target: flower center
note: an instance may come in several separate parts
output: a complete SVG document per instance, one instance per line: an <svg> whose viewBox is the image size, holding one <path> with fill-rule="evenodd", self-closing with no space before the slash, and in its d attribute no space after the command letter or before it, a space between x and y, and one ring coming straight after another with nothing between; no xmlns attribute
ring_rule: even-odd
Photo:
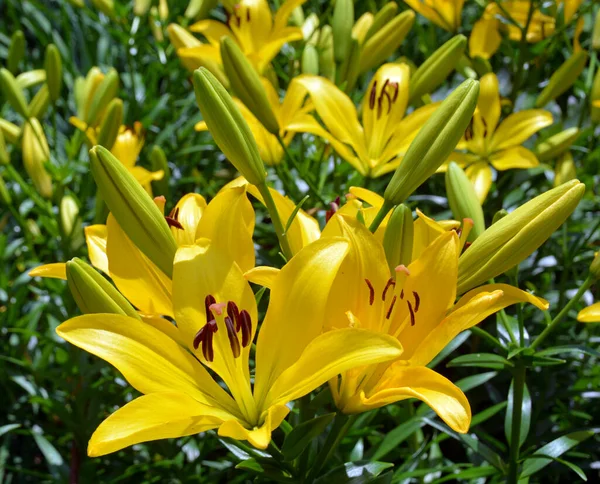
<svg viewBox="0 0 600 484"><path fill-rule="evenodd" d="M374 110L377 104L377 119L381 118L383 110L383 104L384 100L387 100L387 109L386 114L391 113L392 105L396 102L399 92L399 84L396 82L392 82L388 79L386 79L378 96L377 93L377 81L374 81L369 96L369 109ZM389 93L391 89L392 94Z"/></svg>

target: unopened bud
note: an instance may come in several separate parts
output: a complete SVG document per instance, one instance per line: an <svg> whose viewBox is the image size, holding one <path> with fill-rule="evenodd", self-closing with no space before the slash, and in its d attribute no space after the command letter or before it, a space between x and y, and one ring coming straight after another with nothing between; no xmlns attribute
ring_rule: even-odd
<svg viewBox="0 0 600 484"><path fill-rule="evenodd" d="M169 182L171 174L171 171L167 161L166 155L160 146L154 145L151 151L150 156L151 166L153 171L163 171L163 177L159 180L153 180L152 183L153 192L158 195L166 196L169 192Z"/></svg>
<svg viewBox="0 0 600 484"><path fill-rule="evenodd" d="M568 151L567 153L562 154L560 158L556 163L555 172L554 187L559 186L569 181L577 178L577 172L572 155Z"/></svg>
<svg viewBox="0 0 600 484"><path fill-rule="evenodd" d="M29 118L29 112L26 100L22 90L18 85L16 80L10 71L4 68L0 68L0 87L2 87L2 91L4 96L9 103L19 114L25 118Z"/></svg>
<svg viewBox="0 0 600 484"><path fill-rule="evenodd" d="M495 213L492 221L492 225L496 223L508 215L508 212L504 209L500 209Z"/></svg>
<svg viewBox="0 0 600 484"><path fill-rule="evenodd" d="M56 103L60 95L62 84L62 62L60 54L57 47L53 44L49 44L45 53L44 68L46 72L46 82L52 103Z"/></svg>
<svg viewBox="0 0 600 484"><path fill-rule="evenodd" d="M3 132L0 128L0 164L5 165L9 164L10 160L10 157L7 148Z"/></svg>
<svg viewBox="0 0 600 484"><path fill-rule="evenodd" d="M11 38L10 47L9 45L7 60L7 67L9 71L13 74L17 72L19 64L23 58L25 54L25 50L26 44L24 34L20 29L14 32Z"/></svg>
<svg viewBox="0 0 600 484"><path fill-rule="evenodd" d="M301 66L301 70L303 74L315 75L319 75L319 59L317 49L312 45L306 45L303 51L302 55Z"/></svg>
<svg viewBox="0 0 600 484"><path fill-rule="evenodd" d="M103 117L98 133L97 144L106 148L112 150L116 140L123 121L123 101L118 98L114 98L109 104Z"/></svg>
<svg viewBox="0 0 600 484"><path fill-rule="evenodd" d="M142 16L146 14L150 8L152 1L153 0L134 0L133 5L133 9L134 15L138 16Z"/></svg>
<svg viewBox="0 0 600 484"><path fill-rule="evenodd" d="M114 13L114 0L91 0L94 7L101 12L107 16L112 18Z"/></svg>
<svg viewBox="0 0 600 484"><path fill-rule="evenodd" d="M266 179L264 164L260 157L257 145L248 125L231 97L214 76L205 68L199 68L194 72L193 79L196 100L208 128L220 149L240 173L253 185L260 185L265 183Z"/></svg>
<svg viewBox="0 0 600 484"><path fill-rule="evenodd" d="M467 44L467 38L462 35L456 35L444 44L431 55L416 71L411 77L410 82L410 100L418 100L424 95L432 92L439 86L456 67L464 52Z"/></svg>
<svg viewBox="0 0 600 484"><path fill-rule="evenodd" d="M119 77L117 71L113 68L111 68L102 80L95 90L93 96L89 102L89 107L86 111L85 123L91 126L97 126L101 118L101 115L107 107L109 102L116 96L119 86Z"/></svg>
<svg viewBox="0 0 600 484"><path fill-rule="evenodd" d="M184 14L186 18L193 19L200 19L205 18L208 14L217 4L219 0L191 0Z"/></svg>
<svg viewBox="0 0 600 484"><path fill-rule="evenodd" d="M593 49L598 50L600 50L600 11L598 11L595 17L595 20L592 35L592 45Z"/></svg>
<svg viewBox="0 0 600 484"><path fill-rule="evenodd" d="M164 35L161 22L158 15L158 10L154 5L150 10L149 18L149 22L153 37L155 38L157 42L164 42Z"/></svg>
<svg viewBox="0 0 600 484"><path fill-rule="evenodd" d="M100 194L114 217L130 239L156 266L168 276L172 278L173 262L177 246L169 227L162 214L155 204L153 200L126 167L108 150L101 146L95 146L90 151L91 170Z"/></svg>
<svg viewBox="0 0 600 484"><path fill-rule="evenodd" d="M452 161L449 165L445 175L445 181L447 197L453 215L456 220L472 219L473 226L469 234L468 240L472 242L485 230L485 223L483 211L474 188L468 177L461 167Z"/></svg>
<svg viewBox="0 0 600 484"><path fill-rule="evenodd" d="M365 36L364 41L368 40L374 35L382 29L395 16L398 9L398 5L394 1L386 3L384 7L380 9L374 17L370 27Z"/></svg>
<svg viewBox="0 0 600 484"><path fill-rule="evenodd" d="M591 119L593 123L600 123L600 106L597 105L600 101L600 69L598 69L594 77L590 95Z"/></svg>
<svg viewBox="0 0 600 484"><path fill-rule="evenodd" d="M461 294L476 286L509 270L521 262L539 248L542 244L570 215L574 211L585 191L585 185L577 180L573 180L548 191L524 204L488 228L477 239L460 257L458 273L458 293Z"/></svg>
<svg viewBox="0 0 600 484"><path fill-rule="evenodd" d="M168 4L166 0L159 0L158 11L159 17L163 22L167 20L169 15Z"/></svg>
<svg viewBox="0 0 600 484"><path fill-rule="evenodd" d="M319 71L322 76L332 81L335 81L336 68L334 56L333 35L331 26L325 25L320 29L319 33L318 44L317 42Z"/></svg>
<svg viewBox="0 0 600 484"><path fill-rule="evenodd" d="M16 144L21 134L21 129L14 124L0 117L0 131L3 135L6 142Z"/></svg>
<svg viewBox="0 0 600 484"><path fill-rule="evenodd" d="M479 82L474 80L466 80L451 93L425 123L407 150L406 154L395 172L384 193L384 197L387 202L396 205L404 201L426 180L435 173L437 169L449 156L463 135L471 119L477 104L479 92Z"/></svg>
<svg viewBox="0 0 600 484"><path fill-rule="evenodd" d="M53 189L51 178L43 164L48 162L50 157L50 152L46 137L39 121L35 118L31 118L26 121L23 129L22 146L22 150L23 164L35 187L39 194L45 198L51 198Z"/></svg>
<svg viewBox="0 0 600 484"><path fill-rule="evenodd" d="M348 56L346 57L337 70L338 84L343 86L345 92L349 92L353 90L360 72L360 63L362 58L361 49L358 41L354 38L352 38L350 44L350 48Z"/></svg>
<svg viewBox="0 0 600 484"><path fill-rule="evenodd" d="M12 203L12 199L7 187L6 186L1 173L0 174L0 202L6 206L10 206Z"/></svg>
<svg viewBox="0 0 600 484"><path fill-rule="evenodd" d="M41 119L45 113L48 107L50 102L50 98L49 91L47 84L44 84L38 91L33 98L28 106L28 110L31 116L31 117Z"/></svg>
<svg viewBox="0 0 600 484"><path fill-rule="evenodd" d="M600 279L600 253L596 253L594 258L590 266L590 272L596 279Z"/></svg>
<svg viewBox="0 0 600 484"><path fill-rule="evenodd" d="M393 273L395 268L400 265L410 265L412 255L414 234L413 219L411 211L406 205L400 203L393 211L385 229L383 244L390 272Z"/></svg>
<svg viewBox="0 0 600 484"><path fill-rule="evenodd" d="M275 135L279 135L279 124L270 104L259 76L257 72L236 43L229 37L223 37L221 40L221 55L224 68L230 83L230 86L234 93L256 117L268 131Z"/></svg>
<svg viewBox="0 0 600 484"><path fill-rule="evenodd" d="M353 0L336 0L334 8L332 24L334 44L334 53L336 62L341 63L346 59L349 53L352 34L352 27L354 23L354 7Z"/></svg>
<svg viewBox="0 0 600 484"><path fill-rule="evenodd" d="M573 127L562 131L550 137L537 145L535 152L536 156L540 162L543 162L555 159L569 149L570 147L579 136L579 128Z"/></svg>
<svg viewBox="0 0 600 484"><path fill-rule="evenodd" d="M587 61L588 54L584 51L579 51L570 57L554 72L545 88L541 92L536 101L535 106L540 108L556 98L572 86L583 70Z"/></svg>
<svg viewBox="0 0 600 484"><path fill-rule="evenodd" d="M71 236L79 225L80 229L81 227L80 219L78 225L79 211L79 207L75 199L70 195L66 195L61 199L60 206L60 220L63 231L67 236Z"/></svg>

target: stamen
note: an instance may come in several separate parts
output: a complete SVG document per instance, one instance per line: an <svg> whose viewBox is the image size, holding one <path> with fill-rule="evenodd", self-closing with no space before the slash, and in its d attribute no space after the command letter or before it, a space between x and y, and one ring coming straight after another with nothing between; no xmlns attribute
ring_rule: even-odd
<svg viewBox="0 0 600 484"><path fill-rule="evenodd" d="M481 117L481 120L484 128L483 135L485 137L487 137L488 131L487 123L483 117Z"/></svg>
<svg viewBox="0 0 600 484"><path fill-rule="evenodd" d="M393 300L392 298L391 304L386 314L386 319L388 319L391 317L392 311L396 302L398 296L394 295Z"/></svg>
<svg viewBox="0 0 600 484"><path fill-rule="evenodd" d="M374 288L372 284L369 280L370 279L365 279L365 281L368 287L370 292L369 297L369 304L373 306L375 294Z"/></svg>
<svg viewBox="0 0 600 484"><path fill-rule="evenodd" d="M414 311L410 302L411 301L407 301L407 303L409 310L411 321L411 326L414 326L415 324L415 316Z"/></svg>
<svg viewBox="0 0 600 484"><path fill-rule="evenodd" d="M240 357L241 351L240 345L235 328L234 321L227 315L224 319L228 337L234 358Z"/></svg>
<svg viewBox="0 0 600 484"><path fill-rule="evenodd" d="M212 362L214 359L213 334L217 332L218 328L215 320L212 320L200 329L195 336L193 341L193 345L194 349L198 349L201 343L202 345L202 352L204 357L208 362Z"/></svg>
<svg viewBox="0 0 600 484"><path fill-rule="evenodd" d="M415 299L415 307L414 309L415 313L418 312L420 304L420 298L419 294L415 291L412 291Z"/></svg>
<svg viewBox="0 0 600 484"><path fill-rule="evenodd" d="M387 290L391 287L395 286L395 282L391 277L387 282L382 294L382 301L385 301Z"/></svg>
<svg viewBox="0 0 600 484"><path fill-rule="evenodd" d="M236 323L236 326L239 326L239 315L240 313L238 308L234 301L228 301L227 306L227 313L230 318Z"/></svg>
<svg viewBox="0 0 600 484"><path fill-rule="evenodd" d="M236 330L239 332L241 328L242 335L242 346L247 347L251 343L252 325L250 314L246 310L242 310L239 315L238 324Z"/></svg>
<svg viewBox="0 0 600 484"><path fill-rule="evenodd" d="M326 223L330 220L333 215L339 210L340 200L340 196L336 197L335 201L330 203L330 209L327 210L325 215L326 219Z"/></svg>
<svg viewBox="0 0 600 484"><path fill-rule="evenodd" d="M403 300L404 298L404 291L402 288L400 295L400 299Z"/></svg>
<svg viewBox="0 0 600 484"><path fill-rule="evenodd" d="M183 230L184 228L178 220L169 216L165 216L165 220L167 223L169 227L175 227L175 228Z"/></svg>
<svg viewBox="0 0 600 484"><path fill-rule="evenodd" d="M373 110L375 105L377 81L374 81L370 94L369 102L369 106L371 110Z"/></svg>
<svg viewBox="0 0 600 484"><path fill-rule="evenodd" d="M211 306L216 303L215 297L211 295L207 295L205 298L205 308L207 323L208 323L215 320L214 314L213 314L211 310Z"/></svg>
<svg viewBox="0 0 600 484"><path fill-rule="evenodd" d="M465 131L464 136L465 140L468 141L469 141L473 139L473 130L474 118L472 117Z"/></svg>
<svg viewBox="0 0 600 484"><path fill-rule="evenodd" d="M389 94L386 89L389 83L389 79L386 79L386 80L382 89L380 100L382 104L383 95L387 98L388 102L388 107L387 114L389 114L391 110L392 104L392 100Z"/></svg>
<svg viewBox="0 0 600 484"><path fill-rule="evenodd" d="M393 82L389 84L394 87L394 94L392 100L393 103L397 100L399 92L399 83L395 82Z"/></svg>
<svg viewBox="0 0 600 484"><path fill-rule="evenodd" d="M246 18L247 22L250 22L251 18L251 13L249 7L246 12Z"/></svg>

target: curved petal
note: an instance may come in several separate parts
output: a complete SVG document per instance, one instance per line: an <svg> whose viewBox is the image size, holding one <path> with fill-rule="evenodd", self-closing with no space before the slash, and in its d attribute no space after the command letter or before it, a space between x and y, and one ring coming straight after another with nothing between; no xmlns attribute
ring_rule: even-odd
<svg viewBox="0 0 600 484"><path fill-rule="evenodd" d="M222 37L235 37L229 27L223 23L215 20L205 19L206 20L201 20L189 26L189 30L195 33L199 33L203 35L209 43L217 48L220 48L220 41Z"/></svg>
<svg viewBox="0 0 600 484"><path fill-rule="evenodd" d="M463 392L445 377L430 369L422 366L404 366L401 361L389 367L378 385L368 397L363 395L362 406L353 411L362 411L379 407L408 398L416 398L424 402L432 408L444 422L456 432L467 433L471 420L471 411L469 403Z"/></svg>
<svg viewBox="0 0 600 484"><path fill-rule="evenodd" d="M326 308L329 301L328 295L339 268L348 251L348 242L339 238L319 239L300 251L283 267L272 288L269 306L258 337L256 352L256 372L254 393L257 401L264 401L268 390L281 373L294 364L311 341L321 334L325 321Z"/></svg>
<svg viewBox="0 0 600 484"><path fill-rule="evenodd" d="M531 168L539 165L539 162L534 153L527 149L521 146L515 146L515 147L504 149L493 154L489 159L491 164L499 171L516 168L523 168L521 169Z"/></svg>
<svg viewBox="0 0 600 484"><path fill-rule="evenodd" d="M480 91L477 106L481 114L487 133L493 133L497 127L501 112L501 107L499 91L498 80L494 73L486 73L480 80Z"/></svg>
<svg viewBox="0 0 600 484"><path fill-rule="evenodd" d="M490 148L492 151L496 151L520 145L540 130L552 124L553 120L552 114L548 111L537 109L532 109L518 112L510 115L499 125L492 138Z"/></svg>
<svg viewBox="0 0 600 484"><path fill-rule="evenodd" d="M88 250L88 256L93 266L100 270L106 274L109 274L109 265L107 255L107 235L108 233L106 225L96 224L84 228L86 243Z"/></svg>
<svg viewBox="0 0 600 484"><path fill-rule="evenodd" d="M273 27L273 31L277 31L282 29L287 26L288 20L294 9L304 4L307 0L286 0L278 9L274 17Z"/></svg>
<svg viewBox="0 0 600 484"><path fill-rule="evenodd" d="M229 419L233 418L230 414L217 408L206 405L183 393L168 392L170 393L155 393L139 397L120 408L103 421L93 434L88 445L88 456L93 457L105 455L138 443L170 438L176 438L191 435L218 427L224 419Z"/></svg>
<svg viewBox="0 0 600 484"><path fill-rule="evenodd" d="M170 215L174 219L180 223L183 229L176 227L170 227L178 246L187 245L192 245L197 238L196 234L200 221L207 206L206 200L201 195L194 193L188 193L181 198L176 205Z"/></svg>
<svg viewBox="0 0 600 484"><path fill-rule="evenodd" d="M419 209L416 208L417 218L414 223L413 250L411 260L415 260L418 259L426 248L437 239L437 237L446 231L459 228L460 226L460 222L451 220L452 221L443 221L443 223L438 222L422 213Z"/></svg>
<svg viewBox="0 0 600 484"><path fill-rule="evenodd" d="M465 171L473 185L480 204L483 204L489 192L492 182L492 171L487 162L478 162L469 166Z"/></svg>
<svg viewBox="0 0 600 484"><path fill-rule="evenodd" d="M237 420L229 420L223 423L219 428L218 433L220 436L233 438L237 440L247 440L255 447L262 449L266 449L270 443L272 431L278 427L289 412L289 408L284 405L278 405L269 408L264 419L264 423L261 425L252 429L247 429Z"/></svg>
<svg viewBox="0 0 600 484"><path fill-rule="evenodd" d="M235 412L236 406L231 398L213 379L205 368L189 353L161 331L137 319L121 315L105 314L94 314L73 318L62 324L56 329L58 335L78 347L107 361L123 374L126 380L136 389L144 394L170 392L181 392L204 404L220 406Z"/></svg>
<svg viewBox="0 0 600 484"><path fill-rule="evenodd" d="M446 3L447 3L449 9L453 9L452 2L432 2L420 0L405 0L405 2L414 10L443 29L452 32L459 26L454 24L454 20L453 22L454 15L449 15L448 9L440 9L439 7ZM436 8L432 8L434 4Z"/></svg>
<svg viewBox="0 0 600 484"><path fill-rule="evenodd" d="M173 316L173 312L171 299L172 287L171 280L146 257L130 240L111 214L107 222L107 253L110 276L121 293L135 306L142 312L149 315L154 314Z"/></svg>
<svg viewBox="0 0 600 484"><path fill-rule="evenodd" d="M29 271L28 274L31 277L42 277L60 279L65 280L67 279L66 272L66 264L61 262L59 263L54 263L42 265L35 268Z"/></svg>
<svg viewBox="0 0 600 484"><path fill-rule="evenodd" d="M599 302L585 308L578 313L577 317L577 321L587 323L600 322L600 302Z"/></svg>
<svg viewBox="0 0 600 484"><path fill-rule="evenodd" d="M276 268L265 266L258 266L244 273L244 277L251 282L270 289L273 287L276 278L280 271L281 270Z"/></svg>
<svg viewBox="0 0 600 484"><path fill-rule="evenodd" d="M362 201L367 203L373 207L380 209L384 202L384 198L380 195L372 191L362 187L357 187L351 186L349 189L350 194Z"/></svg>
<svg viewBox="0 0 600 484"><path fill-rule="evenodd" d="M267 42L260 47L256 53L248 55L257 67L258 73L262 73L285 44L291 42L303 39L303 34L301 29L297 27L287 27L272 33L269 37Z"/></svg>
<svg viewBox="0 0 600 484"><path fill-rule="evenodd" d="M484 59L488 59L493 56L500 46L502 38L498 30L499 22L497 18L493 17L488 17L484 15L482 18L475 22L469 38L469 53L471 58L480 57Z"/></svg>
<svg viewBox="0 0 600 484"><path fill-rule="evenodd" d="M490 293L496 291L502 291L503 295L497 304L504 305L497 310L502 309L510 305L518 303L528 303L532 304L541 310L547 310L550 304L544 299L522 290L516 287L506 284L487 284L471 290L464 294L455 305L452 311L455 311L465 305L476 296L483 293Z"/></svg>
<svg viewBox="0 0 600 484"><path fill-rule="evenodd" d="M389 335L366 330L345 328L338 330L329 331L315 338L306 348L298 360L278 377L269 391L265 402L266 406L283 404L307 394L316 388L339 374L353 368L371 365L395 359L402 354L402 347L398 341Z"/></svg>

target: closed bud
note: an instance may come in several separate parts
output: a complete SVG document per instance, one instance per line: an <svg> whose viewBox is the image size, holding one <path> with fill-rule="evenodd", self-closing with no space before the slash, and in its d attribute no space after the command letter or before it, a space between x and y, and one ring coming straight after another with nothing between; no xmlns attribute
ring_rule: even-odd
<svg viewBox="0 0 600 484"><path fill-rule="evenodd" d="M580 51L575 53L570 57L554 72L545 88L541 92L536 101L535 106L541 108L551 101L555 99L571 87L584 69L588 57L586 51Z"/></svg>
<svg viewBox="0 0 600 484"><path fill-rule="evenodd" d="M600 106L598 105L600 101L600 67L595 74L590 94L591 117L592 123L600 123Z"/></svg>
<svg viewBox="0 0 600 484"><path fill-rule="evenodd" d="M19 114L25 118L29 118L29 112L26 100L22 90L19 86L16 80L10 71L4 68L0 68L0 85L2 88L2 92L5 98L9 103Z"/></svg>
<svg viewBox="0 0 600 484"><path fill-rule="evenodd" d="M50 156L50 152L46 137L39 121L35 118L31 118L25 122L23 129L22 150L23 164L35 187L39 194L45 198L51 198L53 189L51 178L43 164L49 161Z"/></svg>
<svg viewBox="0 0 600 484"><path fill-rule="evenodd" d="M600 10L599 10L596 15L592 34L592 47L596 50L600 50Z"/></svg>
<svg viewBox="0 0 600 484"><path fill-rule="evenodd" d="M121 126L123 122L123 100L116 98L111 100L102 119L98 133L97 144L111 150L117 138Z"/></svg>
<svg viewBox="0 0 600 484"><path fill-rule="evenodd" d="M360 72L360 64L362 57L360 43L354 38L352 38L351 45L349 53L337 70L338 82L339 85L343 86L345 92L349 92L353 90Z"/></svg>
<svg viewBox="0 0 600 484"><path fill-rule="evenodd" d="M396 170L384 193L384 197L387 202L396 205L404 201L425 181L436 172L437 168L447 159L463 135L471 119L477 104L479 92L479 82L469 79L460 84L431 116L422 127L408 149L402 161Z"/></svg>
<svg viewBox="0 0 600 484"><path fill-rule="evenodd" d="M261 81L260 77L252 65L248 60L235 41L228 37L223 37L221 40L221 55L225 72L229 80L232 91L256 117L268 131L275 135L279 135L279 125L276 117L272 109Z"/></svg>
<svg viewBox="0 0 600 484"><path fill-rule="evenodd" d="M167 161L166 155L160 146L154 145L151 151L150 156L151 166L153 171L163 171L163 177L159 180L153 180L152 183L153 192L158 195L168 196L169 190L169 182L171 174L171 171Z"/></svg>
<svg viewBox="0 0 600 484"><path fill-rule="evenodd" d="M161 22L158 15L158 10L154 5L150 10L149 18L149 22L153 37L154 37L157 42L164 42L164 35Z"/></svg>
<svg viewBox="0 0 600 484"><path fill-rule="evenodd" d="M97 126L100 121L102 113L105 111L109 103L117 94L119 86L119 77L117 71L113 68L111 68L94 90L91 99L88 98L88 107L84 121L87 124L91 126Z"/></svg>
<svg viewBox="0 0 600 484"><path fill-rule="evenodd" d="M173 45L176 50L178 49L196 47L202 45L202 42L184 28L177 24L172 23L167 27L167 31L170 41Z"/></svg>
<svg viewBox="0 0 600 484"><path fill-rule="evenodd" d="M468 177L459 165L451 161L445 175L445 183L448 200L453 215L456 220L472 219L473 226L469 234L468 240L472 242L485 231L485 223L483 211L474 188Z"/></svg>
<svg viewBox="0 0 600 484"><path fill-rule="evenodd" d="M12 199L8 190L2 177L2 175L0 172L0 202L6 206L10 206L12 203Z"/></svg>
<svg viewBox="0 0 600 484"><path fill-rule="evenodd" d="M60 206L60 219L62 230L67 236L71 236L77 228L81 228L81 223L79 219L79 207L75 199L70 195L66 195L61 199Z"/></svg>
<svg viewBox="0 0 600 484"><path fill-rule="evenodd" d="M300 27L302 26L305 20L305 18L303 10L301 5L299 5L295 8L294 8L289 18L288 24L293 26Z"/></svg>
<svg viewBox="0 0 600 484"><path fill-rule="evenodd" d="M133 7L133 9L134 15L138 16L142 16L146 14L150 8L152 1L153 0L134 0Z"/></svg>
<svg viewBox="0 0 600 484"><path fill-rule="evenodd" d="M460 257L458 273L458 293L461 294L476 286L509 270L521 262L539 248L542 244L570 215L574 211L585 191L585 185L575 179L540 195L529 201L489 227L477 239Z"/></svg>
<svg viewBox="0 0 600 484"><path fill-rule="evenodd" d="M45 53L44 68L46 72L46 83L48 87L50 98L53 104L59 99L62 83L62 62L60 54L57 47L53 44L49 44Z"/></svg>
<svg viewBox="0 0 600 484"><path fill-rule="evenodd" d="M334 52L333 35L331 26L325 25L320 29L317 46L319 59L318 59L320 75L332 81L335 81L336 67L334 56Z"/></svg>
<svg viewBox="0 0 600 484"><path fill-rule="evenodd" d="M536 156L540 162L543 162L555 159L569 149L570 147L579 136L579 128L573 127L562 131L550 137L537 145L535 152Z"/></svg>
<svg viewBox="0 0 600 484"><path fill-rule="evenodd" d="M556 187L561 185L567 182L577 178L577 173L573 158L570 152L565 152L559 159L556 164L555 170L555 174L554 185Z"/></svg>
<svg viewBox="0 0 600 484"><path fill-rule="evenodd" d="M400 265L408 266L410 264L413 247L414 232L412 212L405 204L399 204L393 211L385 229L383 244L390 272L393 274L396 267Z"/></svg>
<svg viewBox="0 0 600 484"><path fill-rule="evenodd" d="M443 83L449 74L455 69L465 50L467 43L467 38L462 35L456 35L444 44L431 55L416 71L411 77L410 82L410 100L418 100L424 95L430 93Z"/></svg>
<svg viewBox="0 0 600 484"><path fill-rule="evenodd" d="M78 258L74 258L66 263L66 274L68 287L77 305L83 314L87 314L104 313L126 315L137 319L141 318L125 297L121 295L117 289L91 266Z"/></svg>
<svg viewBox="0 0 600 484"><path fill-rule="evenodd" d="M301 68L303 74L315 75L315 76L319 74L319 59L317 49L312 45L306 45L302 53Z"/></svg>
<svg viewBox="0 0 600 484"><path fill-rule="evenodd" d="M590 266L590 272L595 279L600 279L600 253L596 253L594 258Z"/></svg>
<svg viewBox="0 0 600 484"><path fill-rule="evenodd" d="M341 63L348 56L350 48L350 44L352 36L352 29L354 22L354 7L353 0L336 0L333 13L332 25L334 44L334 53L336 62Z"/></svg>
<svg viewBox="0 0 600 484"><path fill-rule="evenodd" d="M32 118L42 118L46 111L48 107L50 102L50 98L49 91L47 84L44 84L38 91L33 98L28 106L28 110Z"/></svg>
<svg viewBox="0 0 600 484"><path fill-rule="evenodd" d="M164 22L168 19L169 10L168 9L168 5L166 0L159 0L158 11L159 18Z"/></svg>
<svg viewBox="0 0 600 484"><path fill-rule="evenodd" d="M371 36L363 45L359 71L360 73L365 72L374 67L379 65L392 55L402 42L412 27L415 19L415 13L411 10L406 10L395 17L376 33Z"/></svg>
<svg viewBox="0 0 600 484"><path fill-rule="evenodd" d="M16 144L21 134L21 128L14 124L0 117L0 132L2 132L5 141L9 143Z"/></svg>
<svg viewBox="0 0 600 484"><path fill-rule="evenodd" d="M112 18L114 13L114 0L91 0L94 7L101 12L107 16Z"/></svg>
<svg viewBox="0 0 600 484"><path fill-rule="evenodd" d="M0 128L0 164L5 165L9 164L10 160L10 157L7 148L3 132Z"/></svg>
<svg viewBox="0 0 600 484"><path fill-rule="evenodd" d="M364 41L366 41L374 35L388 23L395 16L398 9L398 5L394 1L386 3L384 7L380 9L374 17L372 22L365 36Z"/></svg>
<svg viewBox="0 0 600 484"><path fill-rule="evenodd" d="M10 47L9 45L7 60L7 67L10 72L14 74L18 71L18 66L25 54L25 48L26 46L25 37L21 29L14 32L11 38Z"/></svg>
<svg viewBox="0 0 600 484"><path fill-rule="evenodd" d="M95 146L90 151L91 170L101 196L120 226L135 245L162 271L168 276L172 278L173 262L177 246L169 227L162 214L150 196L122 163L103 146Z"/></svg>
<svg viewBox="0 0 600 484"><path fill-rule="evenodd" d="M509 214L508 213L505 209L500 209L495 213L492 221L492 225L498 222Z"/></svg>
<svg viewBox="0 0 600 484"><path fill-rule="evenodd" d="M219 0L191 0L186 9L184 14L186 18L193 19L200 19L205 18L208 14L217 4Z"/></svg>
<svg viewBox="0 0 600 484"><path fill-rule="evenodd" d="M198 68L193 75L193 81L196 100L206 124L216 143L224 154L235 167L251 184L258 185L264 184L266 180L265 169L263 162L260 157L257 145L249 127L229 94L213 75L205 68Z"/></svg>

